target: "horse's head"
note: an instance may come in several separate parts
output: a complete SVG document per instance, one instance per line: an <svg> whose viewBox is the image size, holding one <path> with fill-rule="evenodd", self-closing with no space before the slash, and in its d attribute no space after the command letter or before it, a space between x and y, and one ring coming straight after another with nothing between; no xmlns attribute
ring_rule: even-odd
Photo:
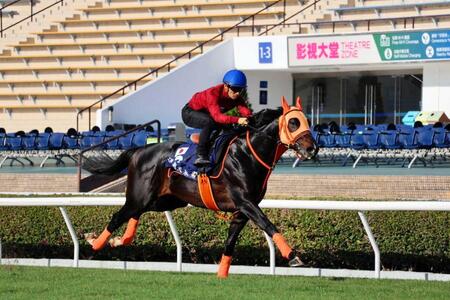
<svg viewBox="0 0 450 300"><path fill-rule="evenodd" d="M294 150L299 158L304 160L313 158L318 153L318 147L311 133L307 119L303 112L300 97L297 97L296 106L289 106L289 105L284 97L281 98L283 113L278 119L279 135L280 141L287 147Z"/></svg>

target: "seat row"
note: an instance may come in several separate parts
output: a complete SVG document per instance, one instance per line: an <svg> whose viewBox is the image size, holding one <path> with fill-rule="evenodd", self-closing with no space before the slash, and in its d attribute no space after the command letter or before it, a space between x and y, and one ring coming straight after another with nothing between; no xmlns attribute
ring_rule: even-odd
<svg viewBox="0 0 450 300"><path fill-rule="evenodd" d="M314 126L312 132L320 150L314 162L321 164L333 164L337 163L344 166L351 161L354 168L361 162L368 164L372 163L378 166L382 164L393 165L400 161L402 167L407 166L411 168L415 162L420 162L425 166L434 166L435 163L446 164L450 163L450 125L436 124L424 126L418 123L416 127L404 125L385 124L377 125L359 125L339 126L334 122ZM296 160L293 166L297 165L300 161Z"/></svg>
<svg viewBox="0 0 450 300"><path fill-rule="evenodd" d="M381 130L378 128L369 127L362 130L347 130L339 133L322 131L313 131L313 135L320 147L331 148L349 148L357 150L368 149L376 150L379 149L420 149L443 148L450 148L450 130L443 128L422 127L416 128L409 127L409 129L405 127L401 130Z"/></svg>
<svg viewBox="0 0 450 300"><path fill-rule="evenodd" d="M20 135L8 133L9 134L0 134L0 151L15 151L58 150L68 149L69 150L83 150L100 144L124 133L123 129L109 132L84 132L80 135L72 135L65 133L58 132L54 133L45 133ZM157 141L157 134L153 132L143 131L138 131L123 136L118 139L113 140L101 146L100 149L115 150L123 150L143 146L148 143Z"/></svg>

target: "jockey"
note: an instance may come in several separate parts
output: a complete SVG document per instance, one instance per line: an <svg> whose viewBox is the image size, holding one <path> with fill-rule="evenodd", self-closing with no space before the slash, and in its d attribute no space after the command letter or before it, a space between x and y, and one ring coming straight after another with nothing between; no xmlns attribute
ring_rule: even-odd
<svg viewBox="0 0 450 300"><path fill-rule="evenodd" d="M245 74L241 71L233 69L224 74L223 83L194 94L190 101L186 104L182 110L182 118L184 123L188 126L195 128L201 129L197 151L197 158L194 163L197 166L203 166L210 163L208 156L208 140L213 130L218 129L223 125L228 124L238 124L244 126L248 124L247 117L251 116L251 111L246 104L242 96L247 86L247 80ZM224 113L236 107L241 117L226 115Z"/></svg>

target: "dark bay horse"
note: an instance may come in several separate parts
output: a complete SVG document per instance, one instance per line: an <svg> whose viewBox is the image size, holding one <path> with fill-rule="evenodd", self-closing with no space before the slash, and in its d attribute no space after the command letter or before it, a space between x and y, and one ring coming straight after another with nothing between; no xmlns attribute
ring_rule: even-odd
<svg viewBox="0 0 450 300"><path fill-rule="evenodd" d="M276 110L265 109L250 117L251 130L241 133L228 148L228 153L222 163L220 176L211 176L211 188L218 207L221 211L233 213L218 273L218 277L227 277L233 252L239 235L249 219L272 238L284 258L288 259L290 267L303 265L296 251L289 246L283 237L258 206L265 194L267 182L273 168L280 157L288 148L293 149L301 159L312 159L316 154L318 149L309 129L308 122L302 110L300 99L297 98L296 106L289 106L283 96L282 107ZM130 244L134 237L140 216L147 211L166 211L191 205L206 208L200 197L197 181L177 175L170 177L170 170L165 167L165 161L179 146L180 142L168 142L166 143L148 145L142 148L132 149L121 154L116 160L108 159L84 167L92 173L113 175L128 167L128 178L126 194L126 202L122 208L112 216L111 221L100 236L90 235L86 237L94 250L100 250L109 242L112 247ZM110 239L112 233L128 220L127 228L123 236Z"/></svg>

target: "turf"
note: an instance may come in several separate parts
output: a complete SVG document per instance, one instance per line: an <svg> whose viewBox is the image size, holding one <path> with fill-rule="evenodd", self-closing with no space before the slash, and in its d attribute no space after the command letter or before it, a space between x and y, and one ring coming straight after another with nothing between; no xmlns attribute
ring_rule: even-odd
<svg viewBox="0 0 450 300"><path fill-rule="evenodd" d="M155 299L308 299L448 299L450 292L450 282L436 282L397 280L347 279L290 276L236 275L231 274L227 280L218 280L214 274L154 272L146 271L56 268L0 266L0 299Z"/></svg>

